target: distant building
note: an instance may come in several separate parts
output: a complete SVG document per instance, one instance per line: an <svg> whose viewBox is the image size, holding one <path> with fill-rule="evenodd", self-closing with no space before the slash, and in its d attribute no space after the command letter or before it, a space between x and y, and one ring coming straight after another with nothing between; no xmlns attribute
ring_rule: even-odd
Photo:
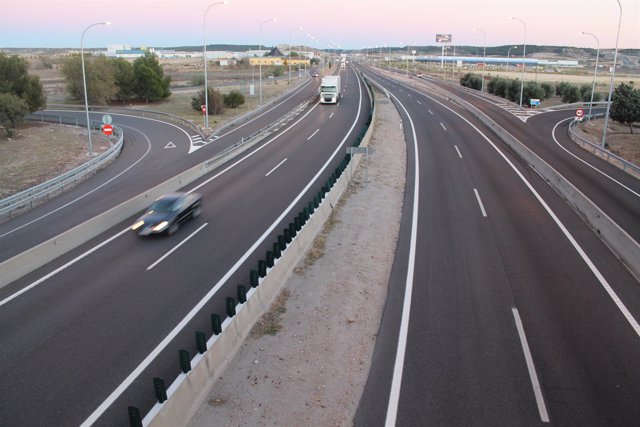
<svg viewBox="0 0 640 427"><path fill-rule="evenodd" d="M290 59L284 56L281 51L277 48L273 48L267 55L260 57L253 57L249 58L250 65L269 65L274 66L289 65L289 63L292 65L309 65L310 61L307 59L295 58L297 59Z"/></svg>

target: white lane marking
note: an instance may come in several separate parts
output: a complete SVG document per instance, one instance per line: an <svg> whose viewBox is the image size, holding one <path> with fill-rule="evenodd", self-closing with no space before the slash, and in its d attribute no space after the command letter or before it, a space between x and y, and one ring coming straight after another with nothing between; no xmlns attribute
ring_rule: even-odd
<svg viewBox="0 0 640 427"><path fill-rule="evenodd" d="M177 245L167 252L156 261L152 264L146 269L148 271L152 269L184 244L209 224L205 223L193 232Z"/></svg>
<svg viewBox="0 0 640 427"><path fill-rule="evenodd" d="M267 177L272 173L284 163L287 161L287 158L285 158L266 174L265 177Z"/></svg>
<svg viewBox="0 0 640 427"><path fill-rule="evenodd" d="M446 131L447 130L445 126L441 121L440 124L444 131Z"/></svg>
<svg viewBox="0 0 640 427"><path fill-rule="evenodd" d="M566 152L578 160L594 170L622 187L636 196L640 198L640 194L614 178L607 174L597 168L574 154L561 145L557 139L555 135L556 129L562 122L569 120L573 120L575 118L572 117L562 120L555 125L552 131L552 136L556 144Z"/></svg>
<svg viewBox="0 0 640 427"><path fill-rule="evenodd" d="M337 154L344 151L344 144L355 127L360 117L362 106L362 86L358 85L360 97L357 114L352 125L339 145L326 162L292 202L272 224L241 257L215 285L170 332L152 351L81 425L81 427L88 427L95 423L99 418L120 396L128 387L151 363L210 300L228 280L291 211L331 163ZM253 152L244 157L215 176L190 191L194 191L240 162L248 158L281 136L298 123L315 108L320 104L316 103L312 109L292 125Z"/></svg>
<svg viewBox="0 0 640 427"><path fill-rule="evenodd" d="M408 334L415 265L417 238L419 197L419 178L420 174L419 163L419 153L416 133L413 121L405 107L395 95L391 94L402 108L409 119L412 131L415 156L414 162L415 166L414 189L412 214L410 246L405 287L402 315L394 366L393 377L390 393L385 425L388 426L394 426L396 421L400 394Z"/></svg>
<svg viewBox="0 0 640 427"><path fill-rule="evenodd" d="M479 205L482 212L483 217L487 217L487 215L481 199L478 191L475 187L474 189L474 192Z"/></svg>
<svg viewBox="0 0 640 427"><path fill-rule="evenodd" d="M319 132L320 129L318 129L310 135L307 139L307 141L308 141Z"/></svg>
<svg viewBox="0 0 640 427"><path fill-rule="evenodd" d="M422 102L418 100L417 99L417 103L420 105L422 105Z"/></svg>
<svg viewBox="0 0 640 427"><path fill-rule="evenodd" d="M29 226L61 210L79 201L114 181L134 167L147 156L151 148L151 143L149 138L144 133L137 129L128 126L118 125L119 127L127 128L140 133L147 141L147 149L141 157L128 167L112 178L106 181L102 184L82 195L59 207L37 218L18 227L12 229L0 235L0 239L1 239L21 229Z"/></svg>
<svg viewBox="0 0 640 427"><path fill-rule="evenodd" d="M56 269L17 292L11 295L0 302L0 307L37 286L79 261L126 233L131 229L128 226L127 228L119 232L103 242Z"/></svg>
<svg viewBox="0 0 640 427"><path fill-rule="evenodd" d="M528 370L540 416L542 422L547 423L549 422L549 418L544 400L538 378L532 356L529 347L523 325L517 308L513 307L512 310L521 344L524 354Z"/></svg>
<svg viewBox="0 0 640 427"><path fill-rule="evenodd" d="M456 150L458 155L461 160L463 157L457 145L454 145L455 149Z"/></svg>
<svg viewBox="0 0 640 427"><path fill-rule="evenodd" d="M429 108L428 111L431 115L435 115L434 114Z"/></svg>
<svg viewBox="0 0 640 427"><path fill-rule="evenodd" d="M329 117L329 119L332 118L335 113L336 112L332 112Z"/></svg>
<svg viewBox="0 0 640 427"><path fill-rule="evenodd" d="M164 149L175 148L176 148L176 146L172 141L168 141L170 142L166 145L165 145Z"/></svg>

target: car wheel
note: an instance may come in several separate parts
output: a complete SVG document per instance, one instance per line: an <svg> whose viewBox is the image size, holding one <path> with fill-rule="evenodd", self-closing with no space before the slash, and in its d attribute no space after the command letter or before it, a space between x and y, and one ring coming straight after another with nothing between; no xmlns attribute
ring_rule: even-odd
<svg viewBox="0 0 640 427"><path fill-rule="evenodd" d="M167 231L168 236L169 235L173 235L179 228L179 223L177 222L173 222L175 223L171 224Z"/></svg>
<svg viewBox="0 0 640 427"><path fill-rule="evenodd" d="M202 210L201 206L200 205L193 209L191 216L195 219L201 214Z"/></svg>

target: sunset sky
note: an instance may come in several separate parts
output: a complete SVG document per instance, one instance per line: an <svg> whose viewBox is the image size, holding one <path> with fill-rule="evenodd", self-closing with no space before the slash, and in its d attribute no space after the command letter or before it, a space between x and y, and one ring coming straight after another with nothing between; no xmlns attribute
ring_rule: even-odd
<svg viewBox="0 0 640 427"><path fill-rule="evenodd" d="M484 38L474 27L485 31L487 46L521 44L524 39L524 26L510 16L521 18L527 25L527 44L596 47L594 38L578 34L582 31L593 33L599 38L601 48L615 47L619 10L617 0L230 0L229 4L212 6L207 16L206 43L258 44L260 38L264 46L282 43L303 44L319 48L327 48L329 43L350 49L379 46L435 45L435 33L453 34L453 44L483 46ZM84 41L86 47L104 47L108 44L129 44L133 46L167 47L185 45L201 45L203 40L203 13L214 0L0 0L0 47L79 47L83 30L92 23L111 20L112 25L94 27L87 32ZM622 19L619 48L640 48L640 0L620 0L622 7ZM273 16L277 21L264 24L260 37L260 24ZM304 27L303 31L291 31L300 26ZM309 33L321 42L311 40Z"/></svg>

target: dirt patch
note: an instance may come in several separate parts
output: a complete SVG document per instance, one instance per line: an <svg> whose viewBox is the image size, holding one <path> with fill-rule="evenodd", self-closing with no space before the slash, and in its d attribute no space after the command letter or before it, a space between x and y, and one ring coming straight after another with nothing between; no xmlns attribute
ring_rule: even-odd
<svg viewBox="0 0 640 427"><path fill-rule="evenodd" d="M365 183L362 167L355 173L351 187L318 238L307 259L301 262L284 287L291 293L286 304L286 312L280 314L281 328L276 335L250 336L215 385L190 423L191 427L204 426L280 425L331 426L350 425L369 372L371 357L379 325L397 240L404 189L406 148L398 114L391 103L379 104L373 141L375 152L370 158L368 173L370 181Z"/></svg>
<svg viewBox="0 0 640 427"><path fill-rule="evenodd" d="M636 165L640 165L640 128L635 127L633 135L630 133L629 126L614 122L610 120L607 135L607 149L618 156ZM596 119L591 122L584 122L579 125L580 135L584 138L597 145L601 144L604 125L604 119Z"/></svg>
<svg viewBox="0 0 640 427"><path fill-rule="evenodd" d="M89 160L87 132L86 128L67 125L32 123L18 125L13 138L0 137L0 199L4 198L53 178L76 167ZM110 139L102 134L92 133L93 152L99 154L110 147Z"/></svg>

